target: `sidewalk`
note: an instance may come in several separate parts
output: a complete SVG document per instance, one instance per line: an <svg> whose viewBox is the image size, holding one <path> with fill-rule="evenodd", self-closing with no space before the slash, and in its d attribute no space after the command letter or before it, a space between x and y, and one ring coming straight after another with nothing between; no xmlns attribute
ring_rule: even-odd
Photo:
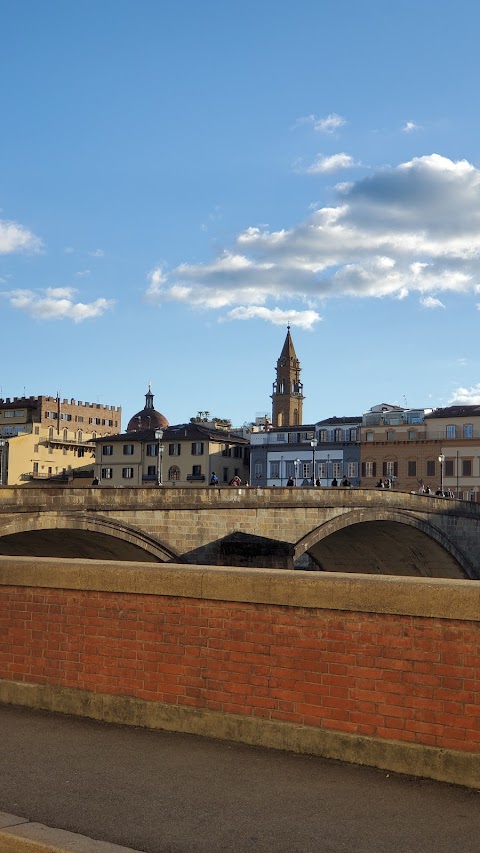
<svg viewBox="0 0 480 853"><path fill-rule="evenodd" d="M478 853L480 833L480 792L395 775L384 771L186 735L116 726L9 706L0 706L0 810L10 816L29 821L16 832L32 833L31 825L57 828L86 837L68 849L84 853L110 853L109 847L95 845L89 838L149 853L298 853ZM44 829L42 839L64 838ZM34 853L40 848L24 846L17 849ZM15 849L0 846L0 853Z"/></svg>

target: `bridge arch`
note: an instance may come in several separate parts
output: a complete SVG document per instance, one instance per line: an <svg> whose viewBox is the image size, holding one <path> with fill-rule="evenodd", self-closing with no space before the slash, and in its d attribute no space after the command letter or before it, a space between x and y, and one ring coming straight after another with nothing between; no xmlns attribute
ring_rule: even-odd
<svg viewBox="0 0 480 853"><path fill-rule="evenodd" d="M316 527L296 543L294 553L294 564L325 571L332 571L478 579L479 575L466 557L439 528L415 514L395 509L363 509L346 512Z"/></svg>
<svg viewBox="0 0 480 853"><path fill-rule="evenodd" d="M0 528L0 554L12 556L43 556L96 559L103 559L157 562L184 562L179 554L159 540L143 531L110 518L92 514L62 513L38 513L33 516L27 517L22 514Z"/></svg>

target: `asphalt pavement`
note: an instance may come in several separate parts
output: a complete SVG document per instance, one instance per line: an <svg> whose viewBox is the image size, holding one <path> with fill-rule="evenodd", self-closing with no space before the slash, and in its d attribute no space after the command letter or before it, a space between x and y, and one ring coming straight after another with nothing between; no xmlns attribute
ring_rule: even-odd
<svg viewBox="0 0 480 853"><path fill-rule="evenodd" d="M188 735L107 724L11 706L0 706L0 810L36 822L148 853L370 853L480 853L480 792L316 757L303 756Z"/></svg>

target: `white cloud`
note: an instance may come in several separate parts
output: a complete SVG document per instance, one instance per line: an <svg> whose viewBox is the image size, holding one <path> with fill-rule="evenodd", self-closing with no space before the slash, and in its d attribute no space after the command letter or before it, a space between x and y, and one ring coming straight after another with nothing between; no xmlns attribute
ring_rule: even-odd
<svg viewBox="0 0 480 853"><path fill-rule="evenodd" d="M264 226L248 227L216 257L205 263L184 263L171 270L158 267L149 274L146 295L151 302L178 301L197 309L231 310L253 306L271 310L271 303L288 313L307 299L310 308L315 308L315 301L333 297L388 297L402 299L411 293L419 293L425 307L441 307L440 295L447 292L477 295L480 291L480 171L465 160L454 162L435 153L394 166L379 168L360 180L339 186L333 206L311 210L303 222L273 231Z"/></svg>
<svg viewBox="0 0 480 853"><path fill-rule="evenodd" d="M411 121L407 121L402 128L403 133L411 133L415 131L415 130L419 130L422 126L418 125Z"/></svg>
<svg viewBox="0 0 480 853"><path fill-rule="evenodd" d="M422 297L420 300L420 304L424 307L430 309L441 308L445 308L445 306L439 299L429 296L427 297Z"/></svg>
<svg viewBox="0 0 480 853"><path fill-rule="evenodd" d="M105 256L105 254L104 250L98 248L94 250L89 252L89 256L94 257L100 258Z"/></svg>
<svg viewBox="0 0 480 853"><path fill-rule="evenodd" d="M239 320L262 319L277 325L284 325L296 326L308 330L312 329L313 325L318 322L321 318L318 313L312 310L299 311L293 310L290 311L278 308L270 309L262 307L239 307L231 310L226 316L226 319Z"/></svg>
<svg viewBox="0 0 480 853"><path fill-rule="evenodd" d="M480 405L480 383L470 388L461 387L455 390L449 402L451 404Z"/></svg>
<svg viewBox="0 0 480 853"><path fill-rule="evenodd" d="M42 241L31 232L23 226L15 222L2 220L0 223L0 254L8 254L20 251L39 251L42 247Z"/></svg>
<svg viewBox="0 0 480 853"><path fill-rule="evenodd" d="M328 156L321 156L304 171L309 174L317 174L334 172L340 169L348 168L356 165L352 157L343 152Z"/></svg>
<svg viewBox="0 0 480 853"><path fill-rule="evenodd" d="M332 113L327 116L322 118L318 118L313 114L299 118L296 122L295 125L306 124L311 124L316 132L328 133L332 134L341 127L346 124L346 119L336 113Z"/></svg>
<svg viewBox="0 0 480 853"><path fill-rule="evenodd" d="M113 306L113 301L104 298L100 298L91 303L73 302L75 292L74 288L48 288L39 293L25 289L19 289L1 293L7 299L12 307L23 311L34 318L44 320L55 320L70 319L77 323L101 316L105 311Z"/></svg>
<svg viewBox="0 0 480 853"><path fill-rule="evenodd" d="M88 269L84 269L86 270L80 270L75 273L76 278L83 278L87 277L91 275L91 271Z"/></svg>

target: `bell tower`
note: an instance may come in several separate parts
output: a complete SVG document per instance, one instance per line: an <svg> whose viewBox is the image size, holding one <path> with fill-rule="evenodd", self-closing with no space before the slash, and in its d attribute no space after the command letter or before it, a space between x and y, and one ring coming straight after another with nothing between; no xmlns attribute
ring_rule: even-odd
<svg viewBox="0 0 480 853"><path fill-rule="evenodd" d="M303 385L300 380L301 367L296 355L290 332L290 326L287 326L287 334L276 368L276 380L273 384L272 403L272 425L277 427L286 426L293 426L302 424L303 392Z"/></svg>

